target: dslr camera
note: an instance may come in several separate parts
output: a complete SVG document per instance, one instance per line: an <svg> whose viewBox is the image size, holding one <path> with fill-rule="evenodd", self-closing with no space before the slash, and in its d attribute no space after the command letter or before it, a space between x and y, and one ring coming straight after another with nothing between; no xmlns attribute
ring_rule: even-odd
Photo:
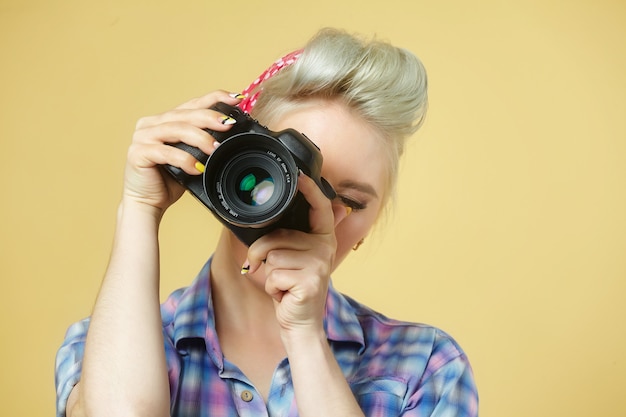
<svg viewBox="0 0 626 417"><path fill-rule="evenodd" d="M321 176L322 156L318 147L303 134L291 128L274 133L238 108L219 102L210 108L233 118L236 122L227 132L216 132L205 128L220 144L209 157L198 148L182 143L168 144L190 153L206 167L203 175L189 175L180 169L169 165L162 166L171 175L205 206L246 245L250 245L260 237L278 228L294 229L309 232L309 204L297 188L299 170L313 179L328 199L334 199L336 195L331 185Z"/></svg>

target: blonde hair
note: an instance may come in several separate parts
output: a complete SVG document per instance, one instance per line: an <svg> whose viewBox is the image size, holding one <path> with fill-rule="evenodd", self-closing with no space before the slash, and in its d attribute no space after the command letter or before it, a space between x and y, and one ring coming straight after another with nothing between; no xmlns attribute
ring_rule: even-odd
<svg viewBox="0 0 626 417"><path fill-rule="evenodd" d="M394 195L400 157L403 153L406 141L423 123L427 108L427 77L424 67L418 58L409 51L376 39L370 40L335 29L326 28L317 33L305 46L300 57L292 64L261 84L262 91L252 111L253 116L270 127L273 121L298 107L306 106L311 99L339 101L373 127L385 142L382 147L386 155L389 171L383 204L387 202L390 196Z"/></svg>

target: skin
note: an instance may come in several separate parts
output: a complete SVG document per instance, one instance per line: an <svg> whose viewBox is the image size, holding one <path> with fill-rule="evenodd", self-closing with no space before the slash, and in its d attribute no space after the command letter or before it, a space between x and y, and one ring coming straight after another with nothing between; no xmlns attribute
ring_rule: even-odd
<svg viewBox="0 0 626 417"><path fill-rule="evenodd" d="M217 330L224 356L243 371L267 400L274 368L286 355L289 359L300 416L362 416L361 412L330 350L323 328L325 301L331 273L373 226L383 202L386 167L379 156L382 141L369 126L338 102L313 101L308 106L284 115L270 128L275 131L290 127L303 132L318 145L324 157L322 175L334 186L339 198L329 201L310 178L300 174L298 181L299 189L310 204L311 233L289 230L278 230L259 239L247 248L225 228L213 256L211 276ZM180 167L189 174L199 175L194 158L184 151L168 146L164 142L183 141L210 154L216 146L212 137L201 128L224 131L231 127L221 123L222 114L207 109L218 100L234 105L239 101L220 90L188 102L166 113L140 119L128 153L123 198L120 206L113 252L94 310L87 340L81 381L74 389L68 402L68 416L128 415L133 416L169 416L169 390L159 313L158 227L164 211L181 196L184 190L159 170L157 165L166 163ZM140 352L129 349L127 340L143 340ZM249 266L249 272L241 276L242 266Z"/></svg>

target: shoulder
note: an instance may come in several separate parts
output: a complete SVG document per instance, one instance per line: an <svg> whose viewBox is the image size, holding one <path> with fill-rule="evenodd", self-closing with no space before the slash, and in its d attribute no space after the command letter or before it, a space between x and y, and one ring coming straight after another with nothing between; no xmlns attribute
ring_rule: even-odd
<svg viewBox="0 0 626 417"><path fill-rule="evenodd" d="M426 324L393 319L347 296L342 295L352 308L361 328L363 335L363 347L361 353L361 358L368 366L368 372L374 371L378 368L385 369L394 369L395 374L402 374L414 379L417 375L423 380L435 373L441 368L453 362L469 365L465 352L453 337L442 329Z"/></svg>
<svg viewBox="0 0 626 417"><path fill-rule="evenodd" d="M477 392L470 363L464 351L454 338L444 331L431 325L392 319L362 304L347 296L343 296L351 307L362 331L363 337L356 365L349 382L362 407L370 411L378 410L376 404L384 404L385 413L393 411L399 415L401 409L407 416L430 415L437 409L458 416L477 416L478 399Z"/></svg>
<svg viewBox="0 0 626 417"><path fill-rule="evenodd" d="M422 323L405 321L391 318L355 300L348 296L343 295L347 302L351 305L363 331L365 339L370 342L375 346L396 345L406 344L415 346L416 344L423 348L428 347L447 350L452 355L460 355L464 354L463 350L453 337L443 330L434 326Z"/></svg>
<svg viewBox="0 0 626 417"><path fill-rule="evenodd" d="M172 292L161 305L160 307L163 326L166 327L173 324L180 304L184 294L189 291L193 290L185 286L184 288L180 288Z"/></svg>
<svg viewBox="0 0 626 417"><path fill-rule="evenodd" d="M210 269L211 259L209 259L192 283L187 287L180 288L171 293L168 297L161 305L161 316L164 329L167 333L172 333L171 336L177 338L199 334L203 334L203 329L207 326L207 322L212 314L211 293L210 282ZM211 310L210 315L208 310Z"/></svg>

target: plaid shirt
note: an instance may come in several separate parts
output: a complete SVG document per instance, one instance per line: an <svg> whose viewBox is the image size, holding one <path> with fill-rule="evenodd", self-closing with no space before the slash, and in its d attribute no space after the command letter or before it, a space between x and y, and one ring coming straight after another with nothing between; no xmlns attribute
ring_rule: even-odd
<svg viewBox="0 0 626 417"><path fill-rule="evenodd" d="M410 417L425 416L452 417L478 416L478 399L471 369L465 354L452 338L440 330L429 326L391 320L330 288L328 296L325 326L332 351L365 415L369 417L381 416L399 416ZM161 307L171 396L171 415L177 417L298 416L288 359L284 359L275 370L267 403L237 366L223 357L216 332L209 277L210 260L190 287L174 292ZM80 379L83 351L89 319L71 325L56 357L57 417L65 417L65 404L72 388Z"/></svg>

